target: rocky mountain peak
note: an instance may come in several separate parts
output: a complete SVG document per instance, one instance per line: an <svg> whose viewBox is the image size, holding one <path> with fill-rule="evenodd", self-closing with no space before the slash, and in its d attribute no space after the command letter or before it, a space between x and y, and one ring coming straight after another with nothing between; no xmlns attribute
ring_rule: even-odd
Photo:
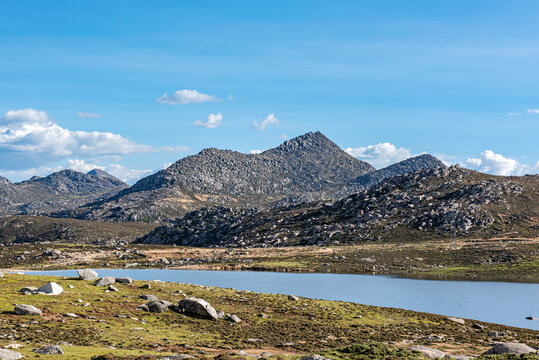
<svg viewBox="0 0 539 360"><path fill-rule="evenodd" d="M112 179L120 181L117 178L110 174L105 171L96 168L88 172L87 171L87 175L97 176L98 177Z"/></svg>
<svg viewBox="0 0 539 360"><path fill-rule="evenodd" d="M262 154L283 153L306 152L317 152L321 150L326 151L330 150L333 151L342 151L337 145L320 132L316 131L317 132L310 132L286 141L278 147L266 151Z"/></svg>
<svg viewBox="0 0 539 360"><path fill-rule="evenodd" d="M0 184L12 184L12 182L8 179L4 177L0 176Z"/></svg>

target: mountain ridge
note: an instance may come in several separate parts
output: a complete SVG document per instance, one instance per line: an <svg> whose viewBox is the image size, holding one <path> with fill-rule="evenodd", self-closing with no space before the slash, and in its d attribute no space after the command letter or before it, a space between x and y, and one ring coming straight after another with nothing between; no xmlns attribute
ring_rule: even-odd
<svg viewBox="0 0 539 360"><path fill-rule="evenodd" d="M169 167L140 180L131 187L123 190L113 197L99 203L93 203L81 209L78 214L60 214L60 216L73 216L83 219L116 220L132 220L159 221L172 218L200 207L219 205L242 205L247 207L267 204L288 196L319 191L333 187L346 186L352 179L375 170L371 165L348 154L320 132L310 132L289 140L278 146L258 154L246 154L234 151L211 148L204 149L197 154L180 159Z"/></svg>
<svg viewBox="0 0 539 360"><path fill-rule="evenodd" d="M52 173L45 177L39 177L35 176L28 180L16 183L4 180L0 181L0 214L29 214L48 213L56 211L75 208L100 197L107 197L128 185L115 178L107 178L65 169Z"/></svg>
<svg viewBox="0 0 539 360"><path fill-rule="evenodd" d="M254 209L217 207L201 209L191 212L169 224L163 225L141 238L137 239L136 243L212 247L253 247L311 245L326 246L378 241L403 243L421 240L434 240L449 239L453 231L457 237L499 237L505 234L531 238L539 236L539 176L503 177L484 174L457 166L427 168L388 178L369 189L345 197L331 204L320 202L291 205L278 208Z"/></svg>

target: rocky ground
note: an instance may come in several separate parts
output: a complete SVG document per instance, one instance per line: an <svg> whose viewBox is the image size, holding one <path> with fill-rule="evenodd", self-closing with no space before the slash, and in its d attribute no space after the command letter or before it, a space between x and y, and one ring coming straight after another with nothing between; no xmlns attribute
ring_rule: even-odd
<svg viewBox="0 0 539 360"><path fill-rule="evenodd" d="M214 207L197 210L158 228L138 240L139 243L211 247L269 247L274 246L355 244L369 242L409 243L436 239L480 237L484 238L505 237L509 235L534 238L539 236L539 176L513 177L495 177L459 167L448 167L427 168L390 178L371 188L346 197L335 202L302 204L268 209Z"/></svg>
<svg viewBox="0 0 539 360"><path fill-rule="evenodd" d="M101 242L94 244L27 243L14 244L0 248L0 268L61 269L88 267L96 268L117 267L231 270L249 270L291 272L321 272L371 274L390 274L412 277L443 279L497 280L539 282L539 239L505 237L496 239L460 239L454 243L450 240L395 245L391 243L381 244L368 243L351 246L303 246L280 248L252 248L246 249L206 248L123 244L119 242Z"/></svg>
<svg viewBox="0 0 539 360"><path fill-rule="evenodd" d="M89 280L21 275L8 273L1 275L0 315L0 358L17 359L18 354L33 358L48 358L48 354L57 354L54 358L71 359L186 359L192 358L243 359L249 358L301 359L308 355L317 354L329 359L416 359L448 356L460 359L509 349L530 354L490 357L509 359L538 359L534 347L539 346L539 332L475 321L396 309L300 298L292 295L273 295L174 283L132 281L128 279L101 278L97 283L90 271L80 275ZM316 357L306 360L321 360ZM495 342L505 344L494 346Z"/></svg>

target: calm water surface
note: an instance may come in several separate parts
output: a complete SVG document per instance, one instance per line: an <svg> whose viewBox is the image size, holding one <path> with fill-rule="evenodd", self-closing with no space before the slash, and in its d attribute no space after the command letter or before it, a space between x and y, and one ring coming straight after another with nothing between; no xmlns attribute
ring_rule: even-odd
<svg viewBox="0 0 539 360"><path fill-rule="evenodd" d="M250 272L142 269L96 269L100 276L127 276L139 280L155 280L213 286L268 293L285 294L293 294L311 298L346 301L364 304L399 308L473 319L539 330L539 321L525 320L526 316L539 317L539 284L500 282L424 280L406 279L387 276L338 274ZM34 274L68 276L78 276L75 270L30 272Z"/></svg>

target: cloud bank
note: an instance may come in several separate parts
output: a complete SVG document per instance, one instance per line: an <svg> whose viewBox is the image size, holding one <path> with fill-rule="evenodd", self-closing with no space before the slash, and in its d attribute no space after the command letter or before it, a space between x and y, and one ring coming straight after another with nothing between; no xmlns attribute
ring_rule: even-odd
<svg viewBox="0 0 539 360"><path fill-rule="evenodd" d="M215 102L220 100L212 95L201 93L196 90L185 89L176 91L170 96L166 93L161 97L155 100L156 102L165 104L174 105L185 105L193 103Z"/></svg>
<svg viewBox="0 0 539 360"><path fill-rule="evenodd" d="M533 169L528 165L519 163L517 160L506 157L500 154L497 154L490 150L486 150L480 154L480 158L468 158L465 163L465 164L471 168L479 171L496 175L501 175L505 176L514 175L522 175L527 173Z"/></svg>
<svg viewBox="0 0 539 360"><path fill-rule="evenodd" d="M349 154L359 159L366 161L378 169L388 166L392 164L409 158L413 156L410 150L402 147L398 148L394 145L388 142L356 148L346 148L345 151Z"/></svg>
<svg viewBox="0 0 539 360"><path fill-rule="evenodd" d="M40 161L75 156L119 155L153 151L151 147L133 142L119 135L108 132L101 132L71 131L60 126L50 119L45 112L32 109L25 109L21 110L10 110L0 118L0 153L17 158L35 159Z"/></svg>
<svg viewBox="0 0 539 360"><path fill-rule="evenodd" d="M193 125L199 127L214 128L218 127L222 125L222 119L223 117L221 113L217 113L219 114L209 114L208 116L208 120L205 122L199 120L195 121Z"/></svg>

